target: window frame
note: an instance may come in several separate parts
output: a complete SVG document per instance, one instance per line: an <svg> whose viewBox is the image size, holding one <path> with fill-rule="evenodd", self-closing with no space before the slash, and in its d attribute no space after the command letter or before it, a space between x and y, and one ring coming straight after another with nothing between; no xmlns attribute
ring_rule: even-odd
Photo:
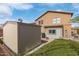
<svg viewBox="0 0 79 59"><path fill-rule="evenodd" d="M39 23L40 25L43 24L43 20L40 20Z"/></svg>
<svg viewBox="0 0 79 59"><path fill-rule="evenodd" d="M52 23L54 24L58 24L61 23L61 18L59 17L55 17L57 18L52 19Z"/></svg>
<svg viewBox="0 0 79 59"><path fill-rule="evenodd" d="M54 28L53 30L49 30L49 34L55 34L56 36L56 30Z"/></svg>

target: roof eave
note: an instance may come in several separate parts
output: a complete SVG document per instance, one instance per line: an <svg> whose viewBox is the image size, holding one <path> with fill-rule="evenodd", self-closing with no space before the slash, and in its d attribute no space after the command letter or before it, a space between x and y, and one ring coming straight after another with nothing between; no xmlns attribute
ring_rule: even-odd
<svg viewBox="0 0 79 59"><path fill-rule="evenodd" d="M55 11L46 11L46 12L35 20L36 21L43 16L49 12L53 12L56 13L54 12L59 13L71 14L71 18L73 15L73 13L71 12L67 12Z"/></svg>

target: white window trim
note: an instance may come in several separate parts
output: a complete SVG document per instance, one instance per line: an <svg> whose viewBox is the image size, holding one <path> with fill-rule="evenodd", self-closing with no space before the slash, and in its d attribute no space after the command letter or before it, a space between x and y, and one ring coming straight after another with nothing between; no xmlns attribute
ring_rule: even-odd
<svg viewBox="0 0 79 59"><path fill-rule="evenodd" d="M57 18L52 19L52 23L55 24L61 23L61 18L57 17Z"/></svg>

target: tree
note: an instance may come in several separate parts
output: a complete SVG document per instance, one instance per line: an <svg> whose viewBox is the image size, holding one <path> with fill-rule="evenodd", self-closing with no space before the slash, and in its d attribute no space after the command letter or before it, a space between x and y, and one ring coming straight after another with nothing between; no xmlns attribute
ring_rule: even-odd
<svg viewBox="0 0 79 59"><path fill-rule="evenodd" d="M79 22L79 16L77 16L73 18L72 21L73 22Z"/></svg>

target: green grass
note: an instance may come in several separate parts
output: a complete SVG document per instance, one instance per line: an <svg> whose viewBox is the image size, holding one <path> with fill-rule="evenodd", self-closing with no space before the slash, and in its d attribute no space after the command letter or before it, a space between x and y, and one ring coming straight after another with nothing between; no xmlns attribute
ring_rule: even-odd
<svg viewBox="0 0 79 59"><path fill-rule="evenodd" d="M70 40L61 39L57 39L55 40L41 48L35 52L30 55L32 56L75 56L79 55L79 42L75 42Z"/></svg>

